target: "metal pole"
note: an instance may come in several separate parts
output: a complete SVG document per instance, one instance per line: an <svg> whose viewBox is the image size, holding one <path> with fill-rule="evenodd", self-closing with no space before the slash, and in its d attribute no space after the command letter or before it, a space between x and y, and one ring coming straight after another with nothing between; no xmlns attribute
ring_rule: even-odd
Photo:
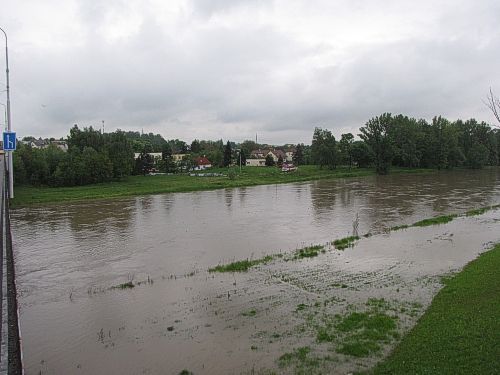
<svg viewBox="0 0 500 375"><path fill-rule="evenodd" d="M5 37L6 64L6 80L7 102L7 131L10 132L11 130L11 119L10 96L9 72L8 55L8 40L6 32L1 28L0 29L3 33ZM10 199L14 198L13 181L13 151L7 153L8 159L8 169L9 183L9 187Z"/></svg>
<svg viewBox="0 0 500 375"><path fill-rule="evenodd" d="M0 103L4 108L4 126L5 126L4 130L7 130L7 114L6 105L2 103Z"/></svg>

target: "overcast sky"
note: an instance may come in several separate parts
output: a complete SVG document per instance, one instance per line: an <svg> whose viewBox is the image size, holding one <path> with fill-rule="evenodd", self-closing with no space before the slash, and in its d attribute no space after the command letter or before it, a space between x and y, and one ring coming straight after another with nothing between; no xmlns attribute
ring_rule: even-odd
<svg viewBox="0 0 500 375"><path fill-rule="evenodd" d="M0 6L0 26L7 31L9 38L12 120L13 129L21 136L65 137L72 125L100 127L104 119L106 132L119 129L159 133L166 138L244 140L259 137L259 141L278 144L303 142L310 143L314 126L329 128L336 136L349 131L355 133L370 118L384 112L401 113L427 120L438 114L451 119L472 117L492 123L494 119L482 102L491 86L500 94L500 0L343 1L255 0L3 0ZM5 55L1 49L0 91L5 91ZM6 104L5 92L0 92L0 103Z"/></svg>

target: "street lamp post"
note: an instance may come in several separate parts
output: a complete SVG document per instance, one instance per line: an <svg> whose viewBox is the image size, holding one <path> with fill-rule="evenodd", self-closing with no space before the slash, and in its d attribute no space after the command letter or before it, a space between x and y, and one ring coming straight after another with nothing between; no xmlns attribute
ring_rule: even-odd
<svg viewBox="0 0 500 375"><path fill-rule="evenodd" d="M9 74L8 53L8 38L6 33L1 27L0 29L5 37L5 43L6 65L6 83L7 101L6 105L7 115L7 131L10 132L11 130L11 119L10 96ZM10 198L14 198L13 181L13 156L12 151L7 153L8 161L9 183L9 188Z"/></svg>

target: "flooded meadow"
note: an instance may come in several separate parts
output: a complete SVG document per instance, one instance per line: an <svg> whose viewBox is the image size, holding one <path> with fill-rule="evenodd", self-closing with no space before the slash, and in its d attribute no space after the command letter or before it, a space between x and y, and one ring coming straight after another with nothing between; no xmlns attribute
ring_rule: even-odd
<svg viewBox="0 0 500 375"><path fill-rule="evenodd" d="M488 169L480 171L461 171L426 174L409 174L319 181L189 193L181 193L16 209L12 214L25 368L27 374L170 374L189 373L198 374L347 373L369 369L382 358L417 321L447 277L500 240L500 210L496 208L475 216L460 215L447 224L393 230L389 229L439 215L456 214L500 203L500 169ZM258 260L267 256L266 261L257 262L245 272L208 272L213 267L243 260ZM353 223L357 217L359 239L341 251L331 241L353 235ZM296 250L312 246L319 250L312 256Z"/></svg>

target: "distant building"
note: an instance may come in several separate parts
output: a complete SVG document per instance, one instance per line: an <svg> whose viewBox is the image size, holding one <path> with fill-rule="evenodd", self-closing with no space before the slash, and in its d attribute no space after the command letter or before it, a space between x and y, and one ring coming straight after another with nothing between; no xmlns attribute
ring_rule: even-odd
<svg viewBox="0 0 500 375"><path fill-rule="evenodd" d="M292 161L293 153L294 152L284 152L283 150L279 149L260 149L256 150L253 150L250 155L250 159L264 159L269 155L272 157L274 162L276 163L279 159L281 157L283 161Z"/></svg>
<svg viewBox="0 0 500 375"><path fill-rule="evenodd" d="M162 153L160 152L154 152L152 153L148 153L148 155L152 156L155 160L163 158L162 157ZM141 153L134 153L134 159L138 159Z"/></svg>
<svg viewBox="0 0 500 375"><path fill-rule="evenodd" d="M65 152L68 151L68 146L66 142L67 141L51 141L50 144L52 144L56 146L60 149Z"/></svg>
<svg viewBox="0 0 500 375"><path fill-rule="evenodd" d="M177 163L181 162L184 158L184 157L188 155L189 154L172 154L172 160L176 163Z"/></svg>
<svg viewBox="0 0 500 375"><path fill-rule="evenodd" d="M212 167L212 165L210 161L205 157L197 157L196 159L195 157L194 163L195 165L193 169L196 170L204 170Z"/></svg>
<svg viewBox="0 0 500 375"><path fill-rule="evenodd" d="M265 166L266 166L265 164L266 160L264 159L257 159L253 158L255 159L246 159L246 166L258 167Z"/></svg>
<svg viewBox="0 0 500 375"><path fill-rule="evenodd" d="M44 149L50 146L50 145L54 145L60 149L65 152L68 151L68 146L66 141L58 140L53 140L51 141L47 139L42 139L41 137L38 139L34 139L26 141L21 141L23 144L29 146L34 149Z"/></svg>

